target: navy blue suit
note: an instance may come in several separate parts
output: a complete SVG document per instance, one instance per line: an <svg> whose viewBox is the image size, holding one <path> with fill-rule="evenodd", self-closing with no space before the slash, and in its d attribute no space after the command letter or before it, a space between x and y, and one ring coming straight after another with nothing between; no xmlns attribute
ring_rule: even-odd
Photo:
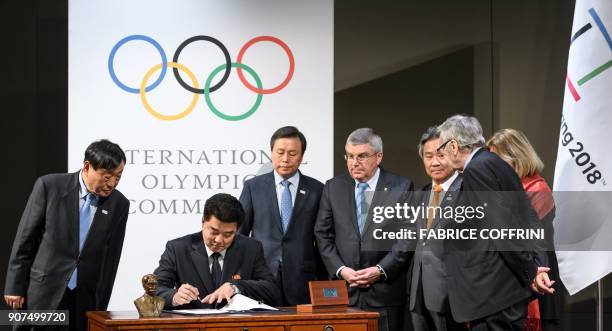
<svg viewBox="0 0 612 331"><path fill-rule="evenodd" d="M281 217L279 210L274 173L269 173L258 176L246 181L240 197L240 201L245 209L245 219L238 232L258 240L263 244L265 259L272 273L277 277L281 258L282 291L286 303L293 306L299 304L310 303L308 287L308 281L317 280L318 255L313 232L322 191L323 184L317 180L300 173L296 196L287 232L283 232Z"/></svg>

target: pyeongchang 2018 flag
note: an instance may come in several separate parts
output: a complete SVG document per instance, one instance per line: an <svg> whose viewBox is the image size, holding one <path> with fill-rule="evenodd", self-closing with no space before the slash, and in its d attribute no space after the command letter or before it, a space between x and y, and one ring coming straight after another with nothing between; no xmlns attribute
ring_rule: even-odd
<svg viewBox="0 0 612 331"><path fill-rule="evenodd" d="M612 253L610 239L612 204L610 200L612 188L612 159L610 155L610 133L612 129L612 54L612 2L608 1L580 0L576 3L569 54L564 101L554 185L557 212L555 222L555 240L561 278L570 294L574 294L603 277L612 271Z"/></svg>

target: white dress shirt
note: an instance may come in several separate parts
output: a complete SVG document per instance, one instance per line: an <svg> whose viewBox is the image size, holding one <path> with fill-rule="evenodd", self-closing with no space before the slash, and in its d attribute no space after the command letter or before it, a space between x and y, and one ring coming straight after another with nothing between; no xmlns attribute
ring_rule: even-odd
<svg viewBox="0 0 612 331"><path fill-rule="evenodd" d="M208 258L208 266L210 271L212 272L212 269L213 259L212 255L214 252L208 248L208 247L205 243L205 246ZM227 249L223 249L225 250L219 251L220 255L218 259L221 269L222 271L223 269L224 259Z"/></svg>

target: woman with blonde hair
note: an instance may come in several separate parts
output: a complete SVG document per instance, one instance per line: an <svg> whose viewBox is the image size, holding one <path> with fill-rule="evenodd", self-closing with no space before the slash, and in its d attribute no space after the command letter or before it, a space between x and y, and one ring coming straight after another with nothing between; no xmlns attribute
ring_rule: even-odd
<svg viewBox="0 0 612 331"><path fill-rule="evenodd" d="M527 138L522 132L512 129L503 129L496 132L486 143L487 148L509 164L516 172L520 178L533 208L541 222L547 243L547 255L550 269L549 274L551 279L557 280L553 286L556 290L554 294L541 296L529 303L526 330L530 331L543 330L560 330L559 310L562 304L560 294L558 265L554 249L553 235L554 237L553 221L555 213L555 207L550 187L540 175L544 165Z"/></svg>

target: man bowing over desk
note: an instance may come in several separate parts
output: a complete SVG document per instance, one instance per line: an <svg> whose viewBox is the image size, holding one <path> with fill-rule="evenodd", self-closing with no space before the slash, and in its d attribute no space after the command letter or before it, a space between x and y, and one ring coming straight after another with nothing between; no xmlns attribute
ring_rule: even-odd
<svg viewBox="0 0 612 331"><path fill-rule="evenodd" d="M154 273L158 276L158 286L157 295L165 299L165 309L211 308L225 300L229 300L233 295L239 293L251 298L262 301L269 305L277 305L280 296L273 277L266 264L261 243L253 239L237 234L237 230L244 218L244 211L239 201L234 197L228 194L219 193L209 198L205 204L202 225L202 231L169 241Z"/></svg>
<svg viewBox="0 0 612 331"><path fill-rule="evenodd" d="M121 254L128 215L129 200L116 189L122 175L126 160L123 150L113 142L104 139L91 143L86 149L82 168L75 173L45 175L37 179L24 211L15 237L6 275L5 301L13 309L44 310L69 310L69 326L53 327L54 330L87 330L86 310L106 310L111 294ZM20 329L30 328L23 324Z"/></svg>

